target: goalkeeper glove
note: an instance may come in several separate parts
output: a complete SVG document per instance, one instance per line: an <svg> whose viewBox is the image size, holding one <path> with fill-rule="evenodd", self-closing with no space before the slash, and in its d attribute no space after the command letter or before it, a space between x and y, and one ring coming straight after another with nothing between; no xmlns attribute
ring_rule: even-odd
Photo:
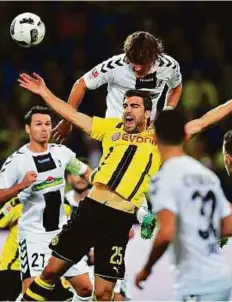
<svg viewBox="0 0 232 302"><path fill-rule="evenodd" d="M223 246L227 245L228 243L228 238L221 238L220 241L220 247L223 248Z"/></svg>
<svg viewBox="0 0 232 302"><path fill-rule="evenodd" d="M142 221L140 234L143 239L151 239L153 235L153 233L157 223L157 220L155 215L149 212L143 217L143 221Z"/></svg>

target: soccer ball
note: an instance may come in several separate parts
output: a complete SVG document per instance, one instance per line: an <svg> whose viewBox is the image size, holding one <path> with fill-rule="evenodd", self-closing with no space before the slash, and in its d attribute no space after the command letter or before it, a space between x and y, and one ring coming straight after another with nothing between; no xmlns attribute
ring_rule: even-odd
<svg viewBox="0 0 232 302"><path fill-rule="evenodd" d="M23 13L17 16L12 22L10 28L10 33L13 40L19 45L23 47L30 47L38 45L43 39L45 34L45 26L43 22L41 21L40 17L35 14L26 12L28 13Z"/></svg>

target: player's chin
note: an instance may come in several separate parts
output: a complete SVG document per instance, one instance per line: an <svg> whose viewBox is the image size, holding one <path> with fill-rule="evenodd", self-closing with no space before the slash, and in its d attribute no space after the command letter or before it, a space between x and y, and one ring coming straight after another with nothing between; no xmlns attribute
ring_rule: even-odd
<svg viewBox="0 0 232 302"><path fill-rule="evenodd" d="M130 134L137 132L134 130L136 130L136 126L129 125L125 125L125 131Z"/></svg>

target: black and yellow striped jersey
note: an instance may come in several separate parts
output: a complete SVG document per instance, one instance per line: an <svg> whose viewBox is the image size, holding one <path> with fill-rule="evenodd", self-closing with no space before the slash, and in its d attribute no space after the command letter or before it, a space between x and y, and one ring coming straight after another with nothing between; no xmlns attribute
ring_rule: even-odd
<svg viewBox="0 0 232 302"><path fill-rule="evenodd" d="M138 207L141 205L144 195L147 192L151 177L153 175L158 171L161 163L161 156L154 140L154 132L150 130L135 134L129 134L124 131L124 127L122 121L118 119L94 117L92 126L91 137L102 142L103 152L99 165L93 172L91 176L91 180L93 183L100 183L109 187L124 198L133 204Z"/></svg>
<svg viewBox="0 0 232 302"><path fill-rule="evenodd" d="M0 228L8 228L9 232L3 248L2 254L0 260L0 271L5 270L20 270L20 265L18 255L19 257L18 250L18 244L17 240L18 232L17 222L21 214L22 208L23 207L18 198L16 197L7 202L0 210Z"/></svg>
<svg viewBox="0 0 232 302"><path fill-rule="evenodd" d="M18 248L18 228L17 224L22 212L23 205L20 202L17 196L6 203L0 210L0 228L8 228L9 232L6 240L4 244L2 253L0 259L0 271L7 270L20 270L20 266ZM64 209L66 216L70 216L71 208L68 204L63 204Z"/></svg>

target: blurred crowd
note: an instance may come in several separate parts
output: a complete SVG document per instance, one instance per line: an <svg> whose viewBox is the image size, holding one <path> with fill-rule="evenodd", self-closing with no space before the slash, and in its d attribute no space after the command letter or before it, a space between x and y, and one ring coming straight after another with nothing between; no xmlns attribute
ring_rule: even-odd
<svg viewBox="0 0 232 302"><path fill-rule="evenodd" d="M230 2L224 2L127 2L114 2L110 1L100 2L61 2L57 1L43 2L8 2L2 1L0 5L0 16L1 20L0 35L0 140L0 165L15 150L27 141L23 126L23 116L34 104L43 104L39 97L25 91L17 85L17 77L21 71L36 72L43 76L49 88L58 96L67 100L71 88L75 80L98 63L115 54L122 52L123 42L127 35L137 30L147 30L163 40L166 52L179 61L182 73L184 88L179 107L185 112L189 119L199 117L207 111L232 97L232 63L231 59L232 41L230 34ZM232 119L229 117L220 124L193 139L188 145L188 152L193 156L215 171L221 179L227 197L232 201L232 187L224 169L221 153L222 140L225 132L232 127ZM10 24L14 17L18 14L26 11L38 14L44 22L46 27L46 33L44 41L37 47L28 49L19 47L11 40L9 32ZM97 142L91 141L76 129L66 143L80 156L88 157L92 166L96 167L101 151ZM102 87L96 91L88 92L79 110L90 115L104 116L106 87Z"/></svg>

